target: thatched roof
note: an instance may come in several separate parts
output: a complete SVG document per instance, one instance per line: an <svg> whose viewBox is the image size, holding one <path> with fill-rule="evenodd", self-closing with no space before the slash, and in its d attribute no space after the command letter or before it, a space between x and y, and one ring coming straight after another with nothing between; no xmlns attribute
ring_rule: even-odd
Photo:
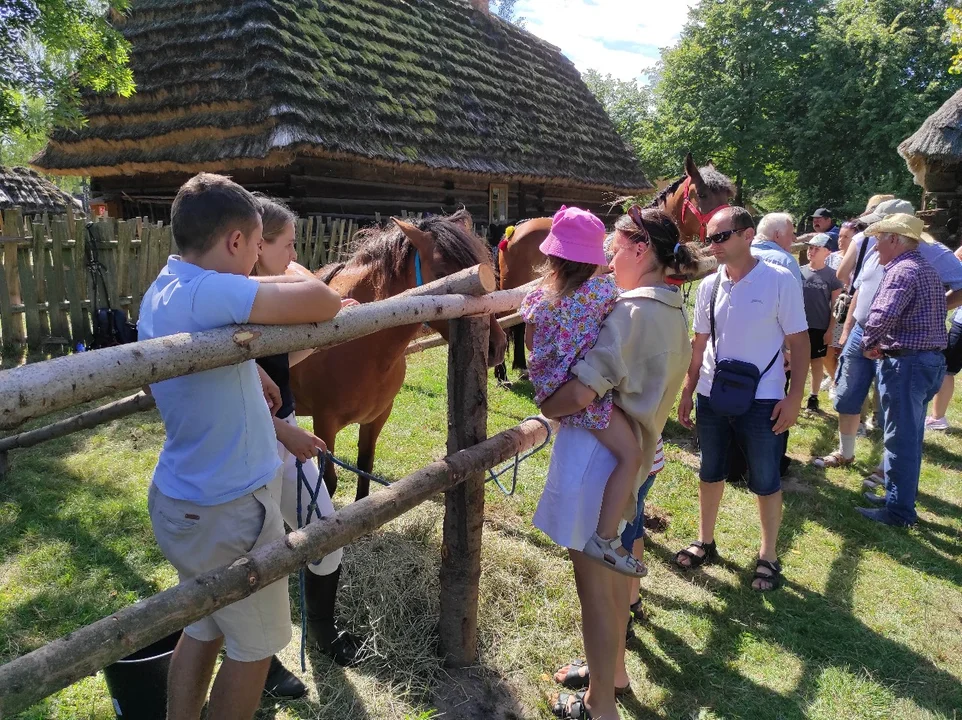
<svg viewBox="0 0 962 720"><path fill-rule="evenodd" d="M53 172L96 176L289 165L299 154L521 179L558 180L572 184L627 191L650 188L636 161L570 61L554 46L461 0L135 0L120 28L133 46L131 63L138 89L132 98L88 98L88 125L79 131L58 133L34 163Z"/></svg>
<svg viewBox="0 0 962 720"><path fill-rule="evenodd" d="M80 202L51 182L45 179L32 169L24 167L10 167L0 166L0 210L18 206L25 214L50 213L63 213L69 205L75 210L82 210Z"/></svg>
<svg viewBox="0 0 962 720"><path fill-rule="evenodd" d="M911 170L920 162L946 162L955 163L962 162L962 89L951 97L933 114L929 117L917 131L898 146L898 152L907 162Z"/></svg>

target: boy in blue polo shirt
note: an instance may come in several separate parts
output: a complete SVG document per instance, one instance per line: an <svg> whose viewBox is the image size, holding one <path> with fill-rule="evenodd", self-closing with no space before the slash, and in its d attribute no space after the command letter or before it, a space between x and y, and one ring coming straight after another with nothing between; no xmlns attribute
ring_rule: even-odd
<svg viewBox="0 0 962 720"><path fill-rule="evenodd" d="M255 548L285 535L279 506L281 477L273 425L254 360L155 383L151 387L168 435L153 476L147 504L158 545L184 581L231 562ZM259 207L253 195L224 176L201 173L182 186L172 205L172 230L180 255L173 255L143 298L138 324L140 339L205 330L236 323L291 324L325 321L341 308L340 297L321 282L311 277L248 277L257 259L262 227ZM168 718L199 718L219 650L225 645L226 656L211 691L207 717L213 720L252 718L259 704L271 657L288 643L291 635L288 591L286 578L187 627L172 657L168 685Z"/></svg>

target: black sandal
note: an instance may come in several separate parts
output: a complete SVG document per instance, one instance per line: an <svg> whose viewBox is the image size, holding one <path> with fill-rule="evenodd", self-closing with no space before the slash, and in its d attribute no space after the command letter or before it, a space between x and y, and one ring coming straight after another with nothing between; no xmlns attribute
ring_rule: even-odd
<svg viewBox="0 0 962 720"><path fill-rule="evenodd" d="M773 563L759 558L756 564L756 570L753 576L751 584L753 589L757 592L767 592L775 590L781 586L783 578L781 565L777 560ZM767 582L770 586L766 588L755 588L753 583L757 580ZM759 572L759 568L764 568L770 571L770 575Z"/></svg>
<svg viewBox="0 0 962 720"><path fill-rule="evenodd" d="M646 622L648 618L647 614L642 605L640 597L636 602L630 605L630 610L632 618L634 621L642 623Z"/></svg>
<svg viewBox="0 0 962 720"><path fill-rule="evenodd" d="M568 663L568 671L565 677L560 684L566 688L576 690L582 690L588 687L590 676L586 661L578 659ZM615 687L615 694L616 698L626 696L632 693L632 688L630 682L626 687ZM585 668L585 672L583 676L577 671L581 668Z"/></svg>
<svg viewBox="0 0 962 720"><path fill-rule="evenodd" d="M697 568L715 561L718 558L716 542L707 543L697 540L692 542L684 549L677 552L673 560L674 564L682 570L689 570ZM704 550L704 555L699 556L687 549L687 547L696 547ZM683 557L688 558L690 564L684 565L679 560Z"/></svg>
<svg viewBox="0 0 962 720"><path fill-rule="evenodd" d="M581 692L574 694L560 693L552 709L552 713L557 717L563 720L592 720L592 717L584 702L585 692Z"/></svg>

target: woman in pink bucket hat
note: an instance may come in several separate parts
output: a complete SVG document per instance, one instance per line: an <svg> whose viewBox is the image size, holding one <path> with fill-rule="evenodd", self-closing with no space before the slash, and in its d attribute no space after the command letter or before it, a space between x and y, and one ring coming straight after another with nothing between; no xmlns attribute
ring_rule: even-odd
<svg viewBox="0 0 962 720"><path fill-rule="evenodd" d="M601 326L620 295L613 276L604 272L607 263L604 247L606 231L603 222L590 212L579 208L563 206L554 216L551 231L539 248L549 259L542 270L544 276L540 285L526 296L519 310L528 325L526 343L531 351L529 376L536 393L535 400L539 405L572 377L571 369L597 341ZM638 444L631 426L623 412L613 404L612 392L608 391L581 411L563 418L561 424L592 430L604 446L615 456L617 463L606 484L597 528L583 551L586 555L622 574L639 578L647 575L647 568L622 545L618 529L625 507L631 496L641 460Z"/></svg>

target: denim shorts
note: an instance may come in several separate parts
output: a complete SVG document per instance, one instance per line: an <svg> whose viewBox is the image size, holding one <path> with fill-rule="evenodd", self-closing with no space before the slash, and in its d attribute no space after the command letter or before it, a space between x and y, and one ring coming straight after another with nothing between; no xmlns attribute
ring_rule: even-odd
<svg viewBox="0 0 962 720"><path fill-rule="evenodd" d="M779 400L755 400L745 414L736 417L720 416L711 409L709 398L698 393L696 403L698 436L701 448L701 465L699 475L701 482L714 483L725 480L729 471L729 449L733 439L743 450L748 466L748 489L757 496L768 496L781 490L781 460L785 447L784 439L773 432L774 423L770 418Z"/></svg>
<svg viewBox="0 0 962 720"><path fill-rule="evenodd" d="M645 537L644 518L645 500L656 478L656 473L651 473L638 491L637 506L635 520L627 526L621 535L621 541L623 546L630 551L636 540Z"/></svg>
<svg viewBox="0 0 962 720"><path fill-rule="evenodd" d="M877 362L864 357L862 347L863 329L855 323L851 331L839 358L836 376L836 395L833 408L840 414L859 415L876 377Z"/></svg>

